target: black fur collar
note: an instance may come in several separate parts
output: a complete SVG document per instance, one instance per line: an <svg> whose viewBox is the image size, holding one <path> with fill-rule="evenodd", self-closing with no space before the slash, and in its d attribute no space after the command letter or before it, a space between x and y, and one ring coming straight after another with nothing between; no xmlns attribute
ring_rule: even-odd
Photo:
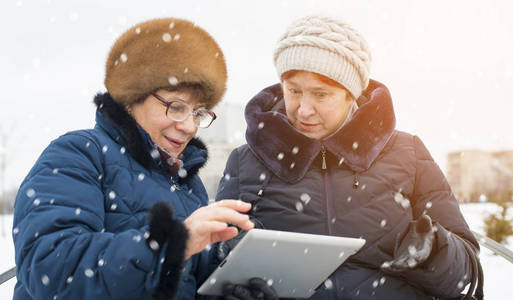
<svg viewBox="0 0 513 300"><path fill-rule="evenodd" d="M112 122L113 124L119 132L121 138L119 141L136 160L147 169L152 168L154 161L150 154L150 150L135 121L122 105L118 103L111 97L109 93L99 93L95 96L94 101L98 110L101 111L102 115ZM195 137L189 143L186 147L194 146L200 149L207 150L206 146L200 139ZM201 167L203 167L206 161L205 162L192 165L187 171L188 177L191 177L197 173ZM207 156L206 159L208 159L208 151L205 151Z"/></svg>
<svg viewBox="0 0 513 300"><path fill-rule="evenodd" d="M321 141L307 137L296 130L289 122L285 114L275 110L278 105L282 105L283 97L280 83L265 89L255 96L248 104L245 111L247 125L246 138L248 145L252 151L266 167L283 180L291 183L299 181L304 175L321 150L322 145L342 162L354 171L358 172L368 169L383 149L395 129L395 118L390 94L385 85L371 79L369 85L358 100L359 108L348 123L337 132L329 137Z"/></svg>

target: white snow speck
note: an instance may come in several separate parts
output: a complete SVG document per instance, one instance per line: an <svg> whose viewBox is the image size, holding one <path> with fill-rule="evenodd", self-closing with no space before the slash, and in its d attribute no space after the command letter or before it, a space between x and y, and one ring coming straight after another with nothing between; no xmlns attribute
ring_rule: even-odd
<svg viewBox="0 0 513 300"><path fill-rule="evenodd" d="M69 284L73 281L73 276L69 276L66 280L66 283Z"/></svg>
<svg viewBox="0 0 513 300"><path fill-rule="evenodd" d="M353 150L356 150L358 147L359 146L357 141L355 141L352 145Z"/></svg>
<svg viewBox="0 0 513 300"><path fill-rule="evenodd" d="M127 62L127 57L126 53L122 53L120 56L120 58L123 63Z"/></svg>
<svg viewBox="0 0 513 300"><path fill-rule="evenodd" d="M298 212L302 212L303 210L303 204L299 201L297 201L295 207L296 205L296 209Z"/></svg>
<svg viewBox="0 0 513 300"><path fill-rule="evenodd" d="M432 206L432 202L430 201L426 203L426 209L430 209Z"/></svg>
<svg viewBox="0 0 513 300"><path fill-rule="evenodd" d="M149 243L150 248L155 251L159 250L160 247L157 241L153 240L152 239Z"/></svg>
<svg viewBox="0 0 513 300"><path fill-rule="evenodd" d="M228 172L226 175L225 173L224 179L226 180L230 180L231 176Z"/></svg>
<svg viewBox="0 0 513 300"><path fill-rule="evenodd" d="M19 233L19 228L17 227L16 226L13 230L13 234L15 235Z"/></svg>
<svg viewBox="0 0 513 300"><path fill-rule="evenodd" d="M51 199L49 203L52 204L54 204L55 200L56 199Z"/></svg>
<svg viewBox="0 0 513 300"><path fill-rule="evenodd" d="M144 180L145 176L143 173L141 173L139 174L137 179L139 180L137 181L141 181Z"/></svg>
<svg viewBox="0 0 513 300"><path fill-rule="evenodd" d="M345 158L343 157L339 160L338 164L339 166L344 162Z"/></svg>
<svg viewBox="0 0 513 300"><path fill-rule="evenodd" d="M215 55L216 58L219 57L219 52L216 52Z"/></svg>
<svg viewBox="0 0 513 300"><path fill-rule="evenodd" d="M187 67L184 69L184 73L188 73L189 69Z"/></svg>
<svg viewBox="0 0 513 300"><path fill-rule="evenodd" d="M80 216L81 210L80 208L76 208L75 213L78 217L79 214Z"/></svg>
<svg viewBox="0 0 513 300"><path fill-rule="evenodd" d="M388 220L385 219L381 220L380 225L381 227L385 227L387 223L387 221Z"/></svg>
<svg viewBox="0 0 513 300"><path fill-rule="evenodd" d="M328 289L328 290L333 288L333 284L332 280L328 278L324 283L325 288Z"/></svg>
<svg viewBox="0 0 513 300"><path fill-rule="evenodd" d="M59 169L58 168L54 168L52 171L53 174L57 174L59 171Z"/></svg>
<svg viewBox="0 0 513 300"><path fill-rule="evenodd" d="M74 12L70 14L69 17L72 22L74 22L78 21L79 17L78 13Z"/></svg>
<svg viewBox="0 0 513 300"><path fill-rule="evenodd" d="M40 200L41 199L37 198L33 201L33 205L38 206L40 204Z"/></svg>
<svg viewBox="0 0 513 300"><path fill-rule="evenodd" d="M282 160L284 157L284 153L280 152L277 156L277 158L278 160Z"/></svg>
<svg viewBox="0 0 513 300"><path fill-rule="evenodd" d="M113 211L117 209L117 204L115 203L113 203L110 207L111 210Z"/></svg>
<svg viewBox="0 0 513 300"><path fill-rule="evenodd" d="M84 272L85 276L88 276L86 277L90 278L94 276L94 271L91 269L86 269Z"/></svg>
<svg viewBox="0 0 513 300"><path fill-rule="evenodd" d="M300 196L300 200L306 204L304 205L308 204L311 199L310 195L306 193L302 193Z"/></svg>
<svg viewBox="0 0 513 300"><path fill-rule="evenodd" d="M173 29L175 24L174 22L171 22L169 26L170 29Z"/></svg>
<svg viewBox="0 0 513 300"><path fill-rule="evenodd" d="M98 180L100 180L104 177L103 176L101 173L98 177Z"/></svg>
<svg viewBox="0 0 513 300"><path fill-rule="evenodd" d="M373 288L376 288L378 286L379 282L377 279L375 280L374 280L372 284Z"/></svg>
<svg viewBox="0 0 513 300"><path fill-rule="evenodd" d="M385 277L382 277L379 282L381 286L382 285L385 283L386 279Z"/></svg>
<svg viewBox="0 0 513 300"><path fill-rule="evenodd" d="M264 126L264 122L259 122L258 127L258 129L262 129Z"/></svg>
<svg viewBox="0 0 513 300"><path fill-rule="evenodd" d="M173 86L176 86L178 83L178 79L174 76L172 76L168 78L168 82Z"/></svg>
<svg viewBox="0 0 513 300"><path fill-rule="evenodd" d="M35 195L35 190L31 188L30 188L26 191L26 195L30 198L34 197Z"/></svg>
<svg viewBox="0 0 513 300"><path fill-rule="evenodd" d="M109 146L105 145L102 147L102 152L105 153L108 151L108 147Z"/></svg>
<svg viewBox="0 0 513 300"><path fill-rule="evenodd" d="M348 196L347 201L348 203L352 201L352 197L350 196Z"/></svg>
<svg viewBox="0 0 513 300"><path fill-rule="evenodd" d="M293 162L291 163L289 168L292 169L295 167L295 162Z"/></svg>
<svg viewBox="0 0 513 300"><path fill-rule="evenodd" d="M265 173L261 173L259 177L260 181L264 181L266 178L266 174Z"/></svg>
<svg viewBox="0 0 513 300"><path fill-rule="evenodd" d="M114 191L110 191L108 195L108 196L111 200L116 198L116 193Z"/></svg>
<svg viewBox="0 0 513 300"><path fill-rule="evenodd" d="M167 43L171 42L172 38L170 34L168 33L164 33L162 36L162 40Z"/></svg>
<svg viewBox="0 0 513 300"><path fill-rule="evenodd" d="M136 34L140 34L141 31L140 27L137 27L135 30L135 32Z"/></svg>
<svg viewBox="0 0 513 300"><path fill-rule="evenodd" d="M180 39L180 34L177 34L174 36L174 40L176 40Z"/></svg>
<svg viewBox="0 0 513 300"><path fill-rule="evenodd" d="M151 157L154 159L156 159L160 157L160 155L157 149L152 149L150 153Z"/></svg>
<svg viewBox="0 0 513 300"><path fill-rule="evenodd" d="M457 285L457 287L458 289L462 289L464 285L463 281L459 281Z"/></svg>
<svg viewBox="0 0 513 300"><path fill-rule="evenodd" d="M50 281L49 277L45 274L44 274L41 279L41 280L43 284L43 285L47 286L50 282Z"/></svg>
<svg viewBox="0 0 513 300"><path fill-rule="evenodd" d="M90 146L90 142L87 142L85 146L88 147Z"/></svg>
<svg viewBox="0 0 513 300"><path fill-rule="evenodd" d="M345 251L344 253L343 251L339 253L339 258L341 258L345 255Z"/></svg>
<svg viewBox="0 0 513 300"><path fill-rule="evenodd" d="M35 239L36 238L39 236L39 232L36 232L34 235Z"/></svg>
<svg viewBox="0 0 513 300"><path fill-rule="evenodd" d="M336 219L334 216L331 220L331 222L333 225L336 221Z"/></svg>
<svg viewBox="0 0 513 300"><path fill-rule="evenodd" d="M216 282L216 278L213 278L208 282L212 285L214 285Z"/></svg>
<svg viewBox="0 0 513 300"><path fill-rule="evenodd" d="M306 247L303 252L305 253L303 254L307 254L309 251L308 247L307 249Z"/></svg>
<svg viewBox="0 0 513 300"><path fill-rule="evenodd" d="M126 150L126 148L125 147L121 147L120 149L120 153L123 154L125 154Z"/></svg>
<svg viewBox="0 0 513 300"><path fill-rule="evenodd" d="M268 286L272 286L274 281L272 280L274 279L269 279L268 281L267 279L267 284Z"/></svg>
<svg viewBox="0 0 513 300"><path fill-rule="evenodd" d="M278 242L274 241L273 240L272 247L276 247L277 243Z"/></svg>
<svg viewBox="0 0 513 300"><path fill-rule="evenodd" d="M151 234L147 231L146 231L143 236L145 238L143 239L148 239L150 235Z"/></svg>
<svg viewBox="0 0 513 300"><path fill-rule="evenodd" d="M298 153L299 151L299 147L295 146L294 146L292 150L292 154L294 154L294 155Z"/></svg>
<svg viewBox="0 0 513 300"><path fill-rule="evenodd" d="M187 177L187 172L184 168L180 168L178 172L178 176L181 178L183 178Z"/></svg>
<svg viewBox="0 0 513 300"><path fill-rule="evenodd" d="M165 262L165 258L163 256L160 260L160 264L163 264Z"/></svg>
<svg viewBox="0 0 513 300"><path fill-rule="evenodd" d="M102 267L103 265L104 267L105 261L103 259L99 259L98 264L98 266Z"/></svg>
<svg viewBox="0 0 513 300"><path fill-rule="evenodd" d="M140 242L142 238L141 239L141 235L135 235L134 237L133 235L133 240L137 242Z"/></svg>

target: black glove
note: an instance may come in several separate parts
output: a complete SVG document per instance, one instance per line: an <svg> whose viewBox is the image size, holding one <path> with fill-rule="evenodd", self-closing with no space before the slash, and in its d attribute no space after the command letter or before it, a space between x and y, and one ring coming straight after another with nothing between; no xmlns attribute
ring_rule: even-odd
<svg viewBox="0 0 513 300"><path fill-rule="evenodd" d="M228 255L229 253L238 243L245 235L248 232L239 228L238 229L239 231L237 235L233 238L229 240L225 241L219 243L216 250L216 257L218 261L218 264L222 262ZM262 223L257 219L256 218L250 217L250 221L251 221L255 224L254 228L258 228L263 229L264 227Z"/></svg>
<svg viewBox="0 0 513 300"><path fill-rule="evenodd" d="M225 300L277 300L279 299L274 289L266 283L263 279L259 278L253 278L248 281L248 286L231 284L232 283L226 283L223 287L223 295Z"/></svg>
<svg viewBox="0 0 513 300"><path fill-rule="evenodd" d="M428 215L423 214L419 219L411 222L410 223L405 234L396 241L393 260L383 263L381 267L382 270L390 272L399 272L417 267L428 259L432 251L435 238L434 232L431 219Z"/></svg>

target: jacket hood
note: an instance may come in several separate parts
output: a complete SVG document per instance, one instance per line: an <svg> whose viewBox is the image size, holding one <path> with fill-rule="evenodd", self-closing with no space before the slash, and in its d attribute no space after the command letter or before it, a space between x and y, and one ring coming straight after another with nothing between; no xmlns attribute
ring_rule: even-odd
<svg viewBox="0 0 513 300"><path fill-rule="evenodd" d="M336 132L325 139L321 140L312 139L302 134L290 124L286 115L281 85L277 84L266 88L249 101L245 110L245 114L247 125L246 138L249 148L264 165L277 176L286 182L293 183L299 181L305 174L309 167L321 150L322 145L339 159L339 165L343 163L357 173L368 169L383 149L395 130L395 117L391 97L387 87L381 83L371 79L368 87L357 100L359 108L354 112L350 120Z"/></svg>
<svg viewBox="0 0 513 300"><path fill-rule="evenodd" d="M152 155L152 153L158 153L148 133L138 125L135 120L125 109L122 105L118 103L111 97L109 93L100 93L95 96L94 101L97 107L96 119L97 125L105 131L117 142L125 147L128 153L143 166L147 169L154 167L163 167L163 163L159 155ZM183 161L183 168L187 170L187 177L191 177L197 174L200 168L204 166L208 158L208 151L205 144L198 138L194 137L189 143L179 158Z"/></svg>

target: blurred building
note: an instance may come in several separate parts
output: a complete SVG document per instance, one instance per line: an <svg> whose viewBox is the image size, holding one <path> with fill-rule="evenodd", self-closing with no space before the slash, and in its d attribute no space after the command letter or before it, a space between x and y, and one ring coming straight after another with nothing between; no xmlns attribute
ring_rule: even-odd
<svg viewBox="0 0 513 300"><path fill-rule="evenodd" d="M486 199L486 195L496 192L513 190L513 151L489 151L472 150L468 151L462 151L449 153L447 161L447 175L448 181L459 202L469 202L478 201Z"/></svg>
<svg viewBox="0 0 513 300"><path fill-rule="evenodd" d="M198 130L198 135L202 141L206 144L209 151L209 158L205 167L200 170L199 175L202 179L210 199L216 198L217 187L222 176L229 155L233 149L245 143L245 135L246 125L244 115L244 105L240 104L225 102L221 102L214 110L217 116L217 118L209 128Z"/></svg>

